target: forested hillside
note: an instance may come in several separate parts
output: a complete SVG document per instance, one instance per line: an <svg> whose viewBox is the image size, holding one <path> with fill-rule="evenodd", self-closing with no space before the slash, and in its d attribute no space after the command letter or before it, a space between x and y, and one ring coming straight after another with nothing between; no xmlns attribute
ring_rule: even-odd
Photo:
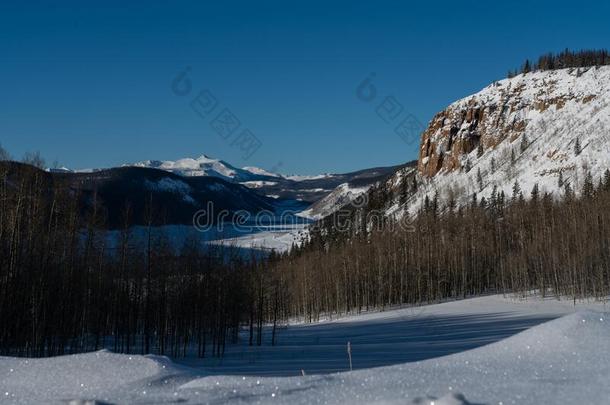
<svg viewBox="0 0 610 405"><path fill-rule="evenodd" d="M576 299L588 297L604 298L610 291L610 170L602 178L585 180L581 198L577 198L570 186L566 184L559 199L540 191L537 185L531 190L523 190L516 184L513 193L493 192L491 199L471 197L471 203L458 208L452 200L445 201L435 197L426 200L420 210L398 225L390 221L377 223L367 233L362 226L356 235L332 233L327 226L321 227L306 248L289 256L281 265L282 272L289 281L292 313L315 319L327 312L345 313L408 303L412 304L425 303L489 293L527 292L536 289L543 295L566 296ZM360 221L356 213L352 217L356 224Z"/></svg>

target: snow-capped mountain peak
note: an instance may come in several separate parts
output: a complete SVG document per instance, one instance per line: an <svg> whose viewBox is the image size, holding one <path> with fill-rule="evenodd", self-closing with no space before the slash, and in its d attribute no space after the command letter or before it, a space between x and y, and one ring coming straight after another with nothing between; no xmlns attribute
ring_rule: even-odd
<svg viewBox="0 0 610 405"><path fill-rule="evenodd" d="M242 170L244 170L253 174L262 176L275 177L283 177L282 175L275 173L273 173L261 168L251 166L247 166L242 168Z"/></svg>
<svg viewBox="0 0 610 405"><path fill-rule="evenodd" d="M256 168L239 169L222 160L212 158L206 155L202 155L197 158L185 158L174 161L167 161L149 160L127 165L128 166L154 168L171 172L178 175L190 177L203 176L210 176L217 177L234 182L244 182L262 180L261 177L273 177L278 175L267 174L264 170Z"/></svg>

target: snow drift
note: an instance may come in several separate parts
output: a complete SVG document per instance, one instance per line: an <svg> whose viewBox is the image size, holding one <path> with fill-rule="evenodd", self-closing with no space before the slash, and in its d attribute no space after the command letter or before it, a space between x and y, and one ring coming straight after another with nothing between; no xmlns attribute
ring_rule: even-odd
<svg viewBox="0 0 610 405"><path fill-rule="evenodd" d="M106 351L47 359L0 358L0 384L3 403L11 404L32 403L63 403L74 401L96 400L100 403L268 403L307 404L319 402L334 404L346 403L357 404L381 403L386 404L475 404L606 403L610 395L610 386L607 382L610 371L610 326L608 315L600 312L584 311L562 317L493 344L445 357L387 367L366 369L347 373L280 378L268 378L206 375L201 368L189 368L177 365L162 357L117 355ZM376 317L364 316L361 322L371 322Z"/></svg>

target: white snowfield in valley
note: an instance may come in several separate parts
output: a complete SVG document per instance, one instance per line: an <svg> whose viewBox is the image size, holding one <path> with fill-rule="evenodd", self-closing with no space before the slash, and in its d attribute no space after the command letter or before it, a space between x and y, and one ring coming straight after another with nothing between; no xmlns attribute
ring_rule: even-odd
<svg viewBox="0 0 610 405"><path fill-rule="evenodd" d="M230 248L234 248L259 251L282 253L290 251L292 247L301 245L303 241L308 238L307 224L296 224L294 225L287 225L283 228L278 226L274 226L268 227L272 230L264 230L241 236L210 241L209 243L213 245L221 245Z"/></svg>
<svg viewBox="0 0 610 405"><path fill-rule="evenodd" d="M98 403L121 404L178 403L344 404L606 404L610 395L610 317L604 303L577 303L546 298L512 299L499 296L488 296L447 303L357 315L311 324L296 324L281 330L277 346L272 347L265 338L265 347L248 348L246 341L231 347L224 361L187 359L179 364L163 357L114 354L106 351L45 359L0 358L1 403L14 404L50 403ZM351 344L354 371L350 373L346 348L348 340Z"/></svg>

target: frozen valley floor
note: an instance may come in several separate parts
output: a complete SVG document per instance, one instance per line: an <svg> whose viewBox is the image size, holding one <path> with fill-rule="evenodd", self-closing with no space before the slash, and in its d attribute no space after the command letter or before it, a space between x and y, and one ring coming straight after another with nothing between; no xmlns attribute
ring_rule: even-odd
<svg viewBox="0 0 610 405"><path fill-rule="evenodd" d="M420 307L399 309L344 317L312 324L296 324L280 331L277 346L248 347L247 342L230 347L223 361L190 358L174 362L164 357L113 354L107 351L45 359L0 358L0 402L9 404L54 403L158 403L280 403L301 404L319 403L442 404L610 404L610 314L607 318L605 303L577 303L531 297L527 300L503 297L496 295ZM351 343L354 372L348 372L347 342Z"/></svg>

